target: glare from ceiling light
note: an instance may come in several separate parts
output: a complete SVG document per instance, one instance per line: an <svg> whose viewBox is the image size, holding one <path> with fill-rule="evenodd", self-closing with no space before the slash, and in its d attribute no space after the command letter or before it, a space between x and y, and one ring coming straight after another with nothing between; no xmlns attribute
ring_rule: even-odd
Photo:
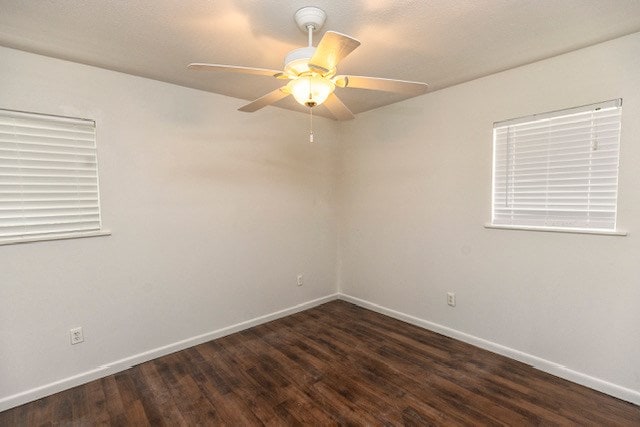
<svg viewBox="0 0 640 427"><path fill-rule="evenodd" d="M313 107L322 104L335 89L335 85L331 80L314 75L300 77L289 82L288 86L296 101L302 105L309 107Z"/></svg>

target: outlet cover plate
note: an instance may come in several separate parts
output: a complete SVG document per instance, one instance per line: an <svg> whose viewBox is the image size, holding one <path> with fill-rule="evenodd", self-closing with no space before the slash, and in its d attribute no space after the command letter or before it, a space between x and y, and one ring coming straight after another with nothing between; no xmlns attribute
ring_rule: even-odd
<svg viewBox="0 0 640 427"><path fill-rule="evenodd" d="M455 307L456 303L455 293L453 292L447 292L447 304L450 306Z"/></svg>
<svg viewBox="0 0 640 427"><path fill-rule="evenodd" d="M84 341L83 332L81 327L76 327L78 328L74 328L70 329L70 335L71 345L73 345L81 343Z"/></svg>

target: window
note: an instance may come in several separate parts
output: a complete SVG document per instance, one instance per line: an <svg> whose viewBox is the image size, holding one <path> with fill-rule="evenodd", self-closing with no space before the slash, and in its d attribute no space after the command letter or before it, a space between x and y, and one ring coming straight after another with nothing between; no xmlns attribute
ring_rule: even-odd
<svg viewBox="0 0 640 427"><path fill-rule="evenodd" d="M621 122L621 99L602 103L500 122L494 124L493 190L492 199L492 226L572 231L614 232L616 227L617 194L620 132Z"/></svg>
<svg viewBox="0 0 640 427"><path fill-rule="evenodd" d="M27 113L0 109L0 243L13 243L22 241L43 240L104 234L101 229L95 133L95 122L88 120Z"/></svg>

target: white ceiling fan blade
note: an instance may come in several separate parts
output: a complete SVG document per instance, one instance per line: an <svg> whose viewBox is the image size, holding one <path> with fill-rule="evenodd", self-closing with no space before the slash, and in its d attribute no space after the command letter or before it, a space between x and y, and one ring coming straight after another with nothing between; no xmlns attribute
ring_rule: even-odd
<svg viewBox="0 0 640 427"><path fill-rule="evenodd" d="M335 83L338 87L356 88L392 92L416 96L426 93L428 86L426 83L399 80L360 76L338 76L333 79Z"/></svg>
<svg viewBox="0 0 640 427"><path fill-rule="evenodd" d="M327 31L319 43L314 54L309 62L309 67L313 70L325 74L335 69L339 62L361 44L359 41L351 37L337 32Z"/></svg>
<svg viewBox="0 0 640 427"><path fill-rule="evenodd" d="M290 94L286 86L283 86L255 100L250 103L243 106L238 109L239 111L248 112L254 112L264 107L272 104L284 98Z"/></svg>
<svg viewBox="0 0 640 427"><path fill-rule="evenodd" d="M350 120L355 118L354 114L349 110L335 94L336 93L331 93L328 97L323 104L336 119L341 121L346 120Z"/></svg>
<svg viewBox="0 0 640 427"><path fill-rule="evenodd" d="M279 74L282 74L282 72L278 70L239 66L226 65L218 64L196 63L192 63L188 65L188 68L194 70L215 71L232 72L245 74L269 76L273 77Z"/></svg>

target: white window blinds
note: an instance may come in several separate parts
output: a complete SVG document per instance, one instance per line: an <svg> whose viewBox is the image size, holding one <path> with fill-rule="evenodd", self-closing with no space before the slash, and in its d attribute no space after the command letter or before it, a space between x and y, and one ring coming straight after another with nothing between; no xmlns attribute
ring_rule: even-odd
<svg viewBox="0 0 640 427"><path fill-rule="evenodd" d="M0 110L0 241L25 239L32 240L39 236L80 235L101 229L99 202L95 131L95 125L93 121L4 110Z"/></svg>
<svg viewBox="0 0 640 427"><path fill-rule="evenodd" d="M574 229L614 231L616 222L618 170L621 120L621 99L598 104L496 123L494 127L494 157L493 180L492 225L554 229Z"/></svg>

